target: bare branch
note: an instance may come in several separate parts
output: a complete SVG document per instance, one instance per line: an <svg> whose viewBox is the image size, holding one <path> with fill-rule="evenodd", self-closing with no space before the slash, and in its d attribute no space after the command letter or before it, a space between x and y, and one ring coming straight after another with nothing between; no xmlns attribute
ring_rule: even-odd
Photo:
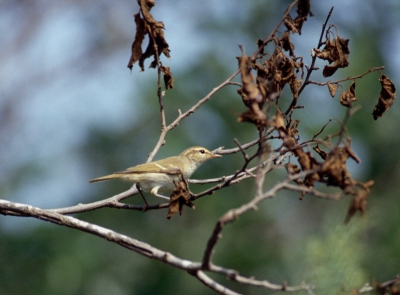
<svg viewBox="0 0 400 295"><path fill-rule="evenodd" d="M0 199L0 214L9 215L17 214L18 216L31 217L50 222L59 225L80 230L92 234L133 251L139 254L165 263L177 268L185 270L211 289L221 294L233 295L238 294L215 281L205 274L203 266L201 263L188 260L182 259L168 252L163 251L150 245L114 231L70 216L66 216L49 210L45 210L25 204L15 203ZM249 279L238 275L237 271L230 271L219 266L212 265L208 271L225 275L229 273L231 278L238 282L251 285L264 287L273 290L284 290L288 291L303 290L311 287L303 284L296 287L281 286L269 283L268 281L258 281L253 279Z"/></svg>
<svg viewBox="0 0 400 295"><path fill-rule="evenodd" d="M220 294L229 295L240 295L240 293L235 292L218 283L205 274L202 270L198 270L194 272L189 272L205 285Z"/></svg>
<svg viewBox="0 0 400 295"><path fill-rule="evenodd" d="M292 112L295 107L297 104L297 99L300 95L304 89L307 84L312 73L315 69L315 64L317 56L315 55L313 56L312 57L311 66L307 68L307 74L305 80L302 85L298 92L298 96L293 98L291 105L289 107L284 114L287 115L291 112ZM324 23L322 26L322 28L320 36L317 47L318 50L323 44L322 41L326 27L327 24L329 20L332 15L334 7L332 6Z"/></svg>
<svg viewBox="0 0 400 295"><path fill-rule="evenodd" d="M375 287L368 284L368 283L358 290L357 294L369 293L376 290L378 293L385 294L390 294L389 292L385 292L385 291L389 291L389 288L396 285L400 284L400 274L397 274L395 278L382 283L378 283Z"/></svg>
<svg viewBox="0 0 400 295"><path fill-rule="evenodd" d="M385 67L386 66L382 66L378 67L374 67L369 69L365 72L361 74L353 76L350 76L346 78L334 81L320 82L315 81L311 80L308 80L307 84L313 84L321 86L325 86L329 84L338 84L342 82L349 81L362 78L366 75L372 72L378 71L382 71Z"/></svg>
<svg viewBox="0 0 400 295"><path fill-rule="evenodd" d="M290 13L294 7L298 4L298 0L295 0L288 8L281 19L275 27L270 33L269 35L263 42L259 47L257 51L252 55L251 59L254 60L256 59L258 55L263 49L266 44L273 40L273 37L276 33L281 25Z"/></svg>

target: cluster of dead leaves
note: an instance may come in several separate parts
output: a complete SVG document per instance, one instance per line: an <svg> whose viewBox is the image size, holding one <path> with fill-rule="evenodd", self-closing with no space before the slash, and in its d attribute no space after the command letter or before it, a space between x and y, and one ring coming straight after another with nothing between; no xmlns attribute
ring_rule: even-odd
<svg viewBox="0 0 400 295"><path fill-rule="evenodd" d="M381 90L378 102L375 106L372 114L375 120L382 116L384 112L390 108L393 104L396 97L396 90L395 86L391 80L385 75L381 74L379 80L381 84ZM340 96L340 103L344 106L348 107L352 107L352 103L357 100L356 93L356 83L354 80L350 85L347 91L343 90ZM338 84L328 83L327 85L330 93L333 98L336 93L338 88Z"/></svg>
<svg viewBox="0 0 400 295"><path fill-rule="evenodd" d="M239 62L239 67L241 72L242 86L238 91L242 99L248 110L240 115L238 119L239 122L249 122L255 124L259 129L267 126L267 119L262 109L266 101L279 103L278 102L281 93L285 86L289 85L294 98L298 98L298 91L303 80L298 79L297 73L301 70L303 77L303 65L302 60L295 57L293 52L294 46L290 40L290 34L288 30L281 39L275 38L275 42L276 46L273 54L267 59L262 62L258 62L242 53L242 56L238 58ZM284 54L284 50L289 51L290 57ZM256 77L252 74L253 69L257 73Z"/></svg>
<svg viewBox="0 0 400 295"><path fill-rule="evenodd" d="M238 58L242 82L242 87L237 91L241 96L244 103L248 109L238 117L238 122L247 122L255 124L259 130L263 128L267 125L267 118L263 111L263 107L266 102L274 102L277 104L282 91L286 85L289 85L295 101L298 96L304 74L304 66L302 57L296 57L294 51L294 46L290 38L290 34L301 34L301 29L308 16L313 16L309 0L298 1L297 16L294 20L289 14L285 19L284 23L287 29L284 33L281 38L274 36L273 41L275 45L274 52L269 55L264 53L264 48L268 43L258 39L259 52L259 58L256 59L245 55L242 48L242 56ZM253 75L252 71L256 71L256 76ZM302 72L299 79L298 72ZM265 59L266 54L270 57ZM287 56L284 51L289 53Z"/></svg>
<svg viewBox="0 0 400 295"><path fill-rule="evenodd" d="M150 12L151 9L155 4L154 0L137 0L140 7L140 12L134 15L136 27L136 34L132 46L132 53L127 67L132 70L133 65L139 60L139 65L142 71L144 71L144 61L152 56L155 57L154 58L149 67L152 68L156 68L160 55L163 53L166 57L170 58L170 51L169 46L164 36L164 26L163 22L156 21ZM160 69L164 76L164 80L166 89L173 88L173 78L169 67L162 67L161 65ZM146 35L149 37L149 42L145 51L146 52L142 52L142 44Z"/></svg>
<svg viewBox="0 0 400 295"><path fill-rule="evenodd" d="M314 149L323 161L317 160L310 151L306 151L298 144L298 132L297 128L299 123L298 119L287 126L285 123L282 113L278 110L273 119L273 127L277 130L285 148L291 152L296 158L300 166L289 162L285 166L288 173L292 175L302 172L310 171L310 173L302 179L297 179L295 183L309 188L313 188L315 182L320 182L325 183L330 186L334 186L340 188L346 194L354 195L353 201L348 211L346 222L358 211L362 213L366 212L367 197L374 182L371 180L365 183L358 182L352 178L347 168L346 162L350 157L359 164L359 159L350 147L351 141L347 140L343 147L336 146L328 153L322 150L317 145ZM302 193L299 198L302 199L305 193Z"/></svg>

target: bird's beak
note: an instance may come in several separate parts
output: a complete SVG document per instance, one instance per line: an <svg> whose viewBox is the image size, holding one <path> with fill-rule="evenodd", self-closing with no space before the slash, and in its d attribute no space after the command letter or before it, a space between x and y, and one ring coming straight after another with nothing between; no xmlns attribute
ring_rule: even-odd
<svg viewBox="0 0 400 295"><path fill-rule="evenodd" d="M222 146L216 149L211 152L211 158L219 158L223 156L217 153L223 149L223 146Z"/></svg>

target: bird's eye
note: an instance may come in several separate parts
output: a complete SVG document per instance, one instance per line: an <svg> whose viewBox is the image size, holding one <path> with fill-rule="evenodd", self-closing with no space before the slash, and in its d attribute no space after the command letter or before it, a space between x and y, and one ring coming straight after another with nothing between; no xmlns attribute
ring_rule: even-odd
<svg viewBox="0 0 400 295"><path fill-rule="evenodd" d="M200 151L201 154L204 154L205 152L204 148L203 150L202 148Z"/></svg>

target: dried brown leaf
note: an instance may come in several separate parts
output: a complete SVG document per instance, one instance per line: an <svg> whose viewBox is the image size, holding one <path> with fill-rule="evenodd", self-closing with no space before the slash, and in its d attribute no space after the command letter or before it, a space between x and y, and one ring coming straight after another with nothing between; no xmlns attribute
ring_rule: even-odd
<svg viewBox="0 0 400 295"><path fill-rule="evenodd" d="M319 155L322 159L326 160L328 156L328 155L325 151L321 150L318 146L316 146L312 148L319 154Z"/></svg>
<svg viewBox="0 0 400 295"><path fill-rule="evenodd" d="M299 132L297 128L299 124L300 120L297 119L297 120L292 121L292 123L288 130L288 135L294 138L298 139L299 137Z"/></svg>
<svg viewBox="0 0 400 295"><path fill-rule="evenodd" d="M393 104L396 96L396 90L395 86L391 80L385 75L382 74L379 79L381 83L381 90L378 102L375 106L372 114L375 120L382 116L384 112L390 108Z"/></svg>
<svg viewBox="0 0 400 295"><path fill-rule="evenodd" d="M170 67L166 66L161 66L160 69L163 75L164 79L165 88L168 90L168 89L172 89L174 86L174 79L170 70Z"/></svg>
<svg viewBox="0 0 400 295"><path fill-rule="evenodd" d="M298 31L296 27L296 25L293 20L291 16L289 14L284 21L284 24L287 29L288 30L294 34L299 32Z"/></svg>
<svg viewBox="0 0 400 295"><path fill-rule="evenodd" d="M333 65L325 66L323 72L323 76L326 77L332 76L338 68L343 68L349 66L348 56L350 52L348 47L349 39L343 39L338 36L331 41L327 38L325 42L325 46L322 51L315 49L314 50L316 56L321 59L326 60L331 64L333 61Z"/></svg>
<svg viewBox="0 0 400 295"><path fill-rule="evenodd" d="M357 100L356 95L355 97L356 93L355 91L356 85L353 81L348 90L349 91L343 91L340 96L340 102L343 106L348 107L352 107L352 103Z"/></svg>
<svg viewBox="0 0 400 295"><path fill-rule="evenodd" d="M248 98L250 105L254 102L258 104L262 107L264 100L260 91L257 84L255 82L255 78L252 73L252 68L253 64L250 58L243 53L239 60L241 75L243 85L242 90L244 93Z"/></svg>
<svg viewBox="0 0 400 295"><path fill-rule="evenodd" d="M296 28L297 29L299 34L301 35L301 30L304 23L307 19L308 15L313 16L313 15L310 9L311 9L311 7L310 0L299 0L298 4L298 8L297 10L298 16L294 19L294 23Z"/></svg>
<svg viewBox="0 0 400 295"><path fill-rule="evenodd" d="M147 33L145 25L143 19L141 18L139 13L135 14L134 13L134 17L136 25L136 33L134 41L132 44L132 53L127 67L132 70L132 68L134 64L139 59L142 54L142 49L141 47L146 33Z"/></svg>
<svg viewBox="0 0 400 295"><path fill-rule="evenodd" d="M343 152L341 148L335 148L330 152L325 161L322 165L321 170L324 176L326 176L328 185L337 186L344 188L346 187L345 179L348 175L346 163L348 156Z"/></svg>
<svg viewBox="0 0 400 295"><path fill-rule="evenodd" d="M299 80L298 81L296 73L295 75L294 73L289 81L290 88L293 96L296 100L298 97L298 92L302 84L302 80Z"/></svg>
<svg viewBox="0 0 400 295"><path fill-rule="evenodd" d="M261 47L259 54L262 55L264 54L264 41L262 39L258 39L257 41L257 45L259 49Z"/></svg>
<svg viewBox="0 0 400 295"><path fill-rule="evenodd" d="M331 96L334 97L337 91L338 87L338 85L336 84L328 83L327 85Z"/></svg>
<svg viewBox="0 0 400 295"><path fill-rule="evenodd" d="M323 76L326 77L330 76L334 74L338 68L344 68L348 66L349 65L348 56L350 52L349 48L348 47L349 39L343 39L338 36L338 37L333 40L335 41L331 44L336 47L334 51L336 56L334 64L331 66L325 66L323 72Z"/></svg>
<svg viewBox="0 0 400 295"><path fill-rule="evenodd" d="M294 50L295 48L293 44L290 39L290 32L288 29L284 34L280 40L282 48L286 51L289 51L289 55L292 56L294 56Z"/></svg>
<svg viewBox="0 0 400 295"><path fill-rule="evenodd" d="M361 192L357 194L357 195L353 200L348 210L345 222L347 224L357 211L360 211L362 215L366 212L367 202L367 193L364 191L363 190L361 194Z"/></svg>
<svg viewBox="0 0 400 295"><path fill-rule="evenodd" d="M248 110L240 115L237 120L240 122L247 122L252 123L256 125L258 129L261 129L267 125L267 118L263 111L262 112L262 107L265 101L263 94L259 87L259 82L255 78L252 73L253 63L249 57L244 54L244 51L242 56L238 58L241 75L242 83L242 88L238 92L242 97L244 103L248 108Z"/></svg>
<svg viewBox="0 0 400 295"><path fill-rule="evenodd" d="M259 107L257 103L253 103L247 111L241 114L240 115L237 120L239 122L246 122L251 123L256 125L258 129L262 129L263 127L267 126L267 118L266 116Z"/></svg>
<svg viewBox="0 0 400 295"><path fill-rule="evenodd" d="M283 115L282 115L281 111L278 110L273 118L273 121L272 121L274 128L276 128L278 130L280 129L285 130L286 128L284 121Z"/></svg>
<svg viewBox="0 0 400 295"><path fill-rule="evenodd" d="M147 24L151 25L151 27L156 28L164 28L164 24L161 22L157 22L151 14L150 11L151 9L155 4L154 0L138 0L138 3L140 7L144 18Z"/></svg>
<svg viewBox="0 0 400 295"><path fill-rule="evenodd" d="M158 48L159 56L162 52L167 58L170 58L170 54L169 45L165 39L164 34L164 32L162 28L156 28L154 31L154 37L156 41Z"/></svg>
<svg viewBox="0 0 400 295"><path fill-rule="evenodd" d="M363 215L365 214L367 207L367 197L370 192L370 188L374 185L374 181L371 180L365 183L359 183L360 186L355 193L355 197L351 203L346 216L345 223L347 224L351 219L358 211Z"/></svg>
<svg viewBox="0 0 400 295"><path fill-rule="evenodd" d="M289 162L284 165L287 172L292 175L296 174L301 172L301 169L295 164Z"/></svg>
<svg viewBox="0 0 400 295"><path fill-rule="evenodd" d="M237 89L237 93L240 95L241 95L243 103L248 107L250 106L249 100L247 95L244 92L242 88L238 88L240 89Z"/></svg>
<svg viewBox="0 0 400 295"><path fill-rule="evenodd" d="M183 205L187 205L193 209L196 209L195 208L194 204L190 201L191 195L186 181L182 180L179 181L179 182L175 184L175 189L170 198L169 209L167 216L167 219L170 219L175 213L179 212L180 216L181 215L183 207Z"/></svg>
<svg viewBox="0 0 400 295"><path fill-rule="evenodd" d="M154 44L152 40L153 39L150 39L147 47L145 51L141 56L139 59L139 65L141 69L141 71L144 71L144 61L148 58L154 55L155 55ZM155 64L154 66L150 66L150 67L155 68ZM153 62L154 64L154 61Z"/></svg>

